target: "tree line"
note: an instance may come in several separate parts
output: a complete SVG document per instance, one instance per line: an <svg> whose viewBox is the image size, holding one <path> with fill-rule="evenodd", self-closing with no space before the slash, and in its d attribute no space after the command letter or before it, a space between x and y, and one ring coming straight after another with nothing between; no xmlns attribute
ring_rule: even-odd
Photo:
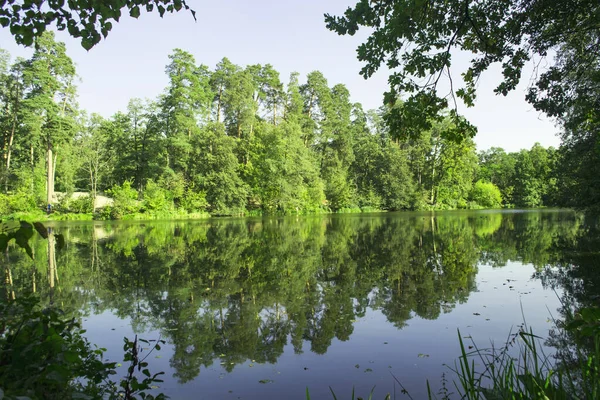
<svg viewBox="0 0 600 400"><path fill-rule="evenodd" d="M460 133L463 128L452 116L441 114L417 135L400 135L395 130L404 128L386 124L387 117L403 104L367 111L358 103L351 103L349 90L342 84L330 85L321 72L313 71L301 83L299 73L292 73L286 85L271 64L239 66L224 58L213 68L198 64L191 53L175 48L165 69L170 83L155 100L131 99L127 109L108 118L82 110L77 106L76 69L63 43L57 42L50 31L36 39L33 55L28 59L16 59L11 64L8 52L0 51L0 107L1 153L0 182L3 193L0 214L31 211L51 204L60 211L93 212L96 195L106 192L115 202L101 212L100 217L119 218L132 213L205 213L227 215L257 212L289 214L334 211L487 208L504 206L531 207L567 204L560 190L561 151L536 145L532 149L510 154L496 147L478 154L473 141ZM68 195L76 191L89 192L90 196L74 200ZM57 199L54 191L68 194Z"/></svg>

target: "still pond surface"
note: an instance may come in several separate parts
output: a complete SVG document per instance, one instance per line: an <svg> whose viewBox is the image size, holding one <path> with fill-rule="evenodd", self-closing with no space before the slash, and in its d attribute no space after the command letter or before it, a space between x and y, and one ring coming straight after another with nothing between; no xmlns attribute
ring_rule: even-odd
<svg viewBox="0 0 600 400"><path fill-rule="evenodd" d="M583 220L571 211L547 210L543 211L493 211L426 213L396 213L252 219L213 219L204 221L51 223L53 230L65 236L66 245L49 258L48 243L40 238L34 241L35 262L14 247L9 254L14 291L35 290L46 299L67 309L80 311L91 342L108 349L106 357L121 361L123 336L166 340L167 344L149 358L151 372L166 371L161 391L175 399L253 399L276 398L304 399L307 386L313 398L331 398L330 385L339 397L350 397L352 388L365 397L375 385L375 399L389 393L403 399L394 375L416 400L425 396L427 378L436 391L441 385L441 378L459 354L457 331L474 338L479 345L500 344L525 321L537 333L545 337L560 314L561 300L582 301L593 297L576 283L574 263L563 246L574 246L582 236Z"/></svg>

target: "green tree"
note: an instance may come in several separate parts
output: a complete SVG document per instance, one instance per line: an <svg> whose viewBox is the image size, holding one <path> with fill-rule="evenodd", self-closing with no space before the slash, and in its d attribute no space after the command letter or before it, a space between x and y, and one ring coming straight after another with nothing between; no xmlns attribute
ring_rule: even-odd
<svg viewBox="0 0 600 400"><path fill-rule="evenodd" d="M468 198L478 166L474 142L469 139L457 142L448 138L447 132L457 129L451 118L447 118L441 122L435 122L430 130L423 132L420 138L414 138L409 140L408 158L418 185L421 189L424 202L429 204L429 207L447 209L466 208Z"/></svg>
<svg viewBox="0 0 600 400"><path fill-rule="evenodd" d="M23 97L24 93L23 70L25 64L23 60L19 60L10 67L10 55L4 50L0 48L0 80L2 88L0 90L0 108L2 111L0 115L0 125L2 133L2 145L1 149L2 159L0 178L3 181L5 194L9 189L9 181L11 176L13 164L13 156L15 148L18 144L18 137L23 134L21 121L23 117Z"/></svg>
<svg viewBox="0 0 600 400"><path fill-rule="evenodd" d="M353 126L355 131L355 141L354 152L355 156L351 172L357 192L357 202L362 207L369 207L377 209L396 210L413 208L415 191L413 178L409 166L409 161L407 151L393 141L385 131L379 132L377 127L372 128L376 132L372 132L368 125L369 119L359 106L355 105Z"/></svg>
<svg viewBox="0 0 600 400"><path fill-rule="evenodd" d="M324 15L328 29L343 35L353 35L362 27L372 29L367 40L358 47L358 59L366 63L360 74L369 78L383 65L391 68L390 91L385 97L386 103L395 103L399 93L409 93L406 106L391 115L400 119L408 129L396 134L417 134L432 123L431 119L448 106L447 95L437 92L437 85L444 74L451 76L452 50L470 51L474 56L469 66L462 75L464 86L457 86L456 80L450 81L450 91L470 107L476 98L476 85L482 73L495 63L502 67L503 78L494 91L505 95L519 84L523 68L527 62L539 56L545 57L549 50L565 44L583 45L592 43L584 39L598 34L597 17L600 7L595 1L587 0L572 4L559 1L546 1L533 4L515 1L488 0L477 2L409 2L402 0L375 2L360 0L340 17ZM570 65L557 60L552 65L548 75L538 75L530 90L529 100L540 110L544 108L535 98L548 87L548 81L565 82L572 70ZM596 70L597 56L579 58L577 66L582 70ZM458 125L465 125L454 113L453 118ZM460 133L469 134L471 130L461 130ZM590 55L598 53L584 51Z"/></svg>
<svg viewBox="0 0 600 400"><path fill-rule="evenodd" d="M218 214L237 214L243 211L247 201L247 187L238 174L238 162L234 152L235 148L235 140L227 135L222 124L207 124L192 143L193 153L191 170L193 174L194 188L205 193L208 204L208 209L212 212Z"/></svg>
<svg viewBox="0 0 600 400"><path fill-rule="evenodd" d="M167 166L167 160L161 121L159 117L159 111L155 103L144 103L138 99L134 99L129 102L127 114L117 113L112 119L112 123L107 127L108 145L115 156L115 165L113 171L114 175L112 179L114 184L120 184L127 180L131 181L136 190L142 192L148 179L158 179Z"/></svg>
<svg viewBox="0 0 600 400"><path fill-rule="evenodd" d="M328 202L333 210L356 206L354 199L354 189L351 184L349 169L354 159L353 143L354 139L352 134L351 121L352 104L349 99L350 93L344 85L338 84L333 87L328 94L319 99L319 106L324 118L320 124L317 147L320 156L321 172L325 185L325 192Z"/></svg>
<svg viewBox="0 0 600 400"><path fill-rule="evenodd" d="M319 171L315 157L311 150L304 146L301 129L297 123L285 121L277 126L263 124L257 132L257 137L252 150L251 161L254 166L253 172L250 182L262 209L267 212L299 213L305 211L318 211L324 202L323 184L319 176Z"/></svg>
<svg viewBox="0 0 600 400"><path fill-rule="evenodd" d="M108 131L111 129L111 122L104 119L96 114L92 114L88 120L84 120L84 126L80 135L75 139L78 147L77 153L82 163L81 171L85 174L84 177L86 185L89 189L93 211L95 211L96 198L98 194L99 187L105 182L113 166L114 154L110 152L110 148L108 143L109 137Z"/></svg>
<svg viewBox="0 0 600 400"><path fill-rule="evenodd" d="M39 37L35 43L35 50L31 59L26 61L23 71L23 76L25 91L23 103L24 113L23 121L28 127L29 134L27 139L31 152L31 166L34 167L34 157L37 152L44 152L46 156L47 188L46 204L52 204L57 160L59 149L64 143L69 143L75 133L75 122L74 118L76 111L74 82L76 75L74 63L67 55L64 43L56 42L52 32L47 32Z"/></svg>
<svg viewBox="0 0 600 400"><path fill-rule="evenodd" d="M197 66L194 58L191 54L180 49L175 49L169 57L170 62L166 68L166 73L169 79L169 86L160 101L161 116L165 121L165 130L168 165L174 172L181 172L189 176L188 166L191 150L190 143L192 135L198 134L198 121L206 119L213 96L209 83L209 72L206 66Z"/></svg>
<svg viewBox="0 0 600 400"><path fill-rule="evenodd" d="M470 200L474 202L480 206L486 208L499 208L502 203L502 195L499 188L491 182L486 182L479 179L473 186L470 196Z"/></svg>
<svg viewBox="0 0 600 400"><path fill-rule="evenodd" d="M551 176L553 164L552 156L553 150L543 148L538 142L529 150L523 150L518 154L517 161L515 165L515 186L513 198L517 206L526 207L536 207L546 205L552 205L549 201L549 196L553 190L555 190Z"/></svg>
<svg viewBox="0 0 600 400"><path fill-rule="evenodd" d="M501 148L493 147L488 150L478 153L480 168L478 174L478 178L496 185L500 190L505 203L512 204L512 196L514 188L515 172L516 154L512 153L507 153Z"/></svg>

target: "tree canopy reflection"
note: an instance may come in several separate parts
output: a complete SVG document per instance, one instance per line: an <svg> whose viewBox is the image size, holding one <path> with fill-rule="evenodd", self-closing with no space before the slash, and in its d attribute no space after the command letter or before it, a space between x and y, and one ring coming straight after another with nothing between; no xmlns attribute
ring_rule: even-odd
<svg viewBox="0 0 600 400"><path fill-rule="evenodd" d="M404 328L415 316L433 320L467 299L476 286L475 279L480 263L500 267L512 260L535 264L541 272L544 267L560 260L557 244L576 240L581 222L573 213L545 212L509 213L478 212L440 214L416 213L350 216L319 216L304 218L213 220L201 222L171 222L59 225L54 228L65 236L66 245L51 256L47 240L33 241L34 261L14 247L8 252L3 263L7 278L3 296L16 296L25 291L36 291L47 301L58 303L65 309L88 314L109 310L117 316L130 319L135 331L156 330L174 346L171 364L179 381L186 382L198 376L202 368L220 361L229 372L249 359L261 363L275 363L289 343L297 354L306 351L324 354L334 340L348 341L353 333L355 320L365 315L367 308L379 310L398 328ZM49 276L49 265L56 266Z"/></svg>

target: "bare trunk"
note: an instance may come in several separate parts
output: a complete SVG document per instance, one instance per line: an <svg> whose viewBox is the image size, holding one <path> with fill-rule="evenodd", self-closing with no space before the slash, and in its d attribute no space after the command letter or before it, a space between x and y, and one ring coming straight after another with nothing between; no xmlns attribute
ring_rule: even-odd
<svg viewBox="0 0 600 400"><path fill-rule="evenodd" d="M434 163L432 165L431 182L432 186L431 187L430 202L432 205L435 204L435 160Z"/></svg>
<svg viewBox="0 0 600 400"><path fill-rule="evenodd" d="M11 131L6 149L5 162L6 171L5 172L6 176L5 177L5 192L8 192L8 183L10 167L11 163L12 147L14 139L14 134L15 134L17 118L15 113L12 126Z"/></svg>
<svg viewBox="0 0 600 400"><path fill-rule="evenodd" d="M98 167L92 163L89 170L90 174L90 178L92 209L92 213L94 213L96 208L97 186L97 182Z"/></svg>
<svg viewBox="0 0 600 400"><path fill-rule="evenodd" d="M47 205L51 205L53 196L53 156L51 147L48 144L47 157Z"/></svg>
<svg viewBox="0 0 600 400"><path fill-rule="evenodd" d="M55 284L55 277L56 273L55 271L56 267L55 258L55 240L54 233L50 230L48 234L48 274L50 289L50 303L53 304L53 295Z"/></svg>
<svg viewBox="0 0 600 400"><path fill-rule="evenodd" d="M32 177L34 177L35 168L34 165L34 148L32 143L30 146L30 164ZM34 181L32 178L31 182L31 186L30 188L32 195L34 191Z"/></svg>
<svg viewBox="0 0 600 400"><path fill-rule="evenodd" d="M224 90L220 86L219 91L217 105L217 121L215 122L219 123L220 122L221 106L222 91Z"/></svg>
<svg viewBox="0 0 600 400"><path fill-rule="evenodd" d="M53 164L52 171L52 194L54 194L55 180L56 172L57 158L57 154L54 154Z"/></svg>
<svg viewBox="0 0 600 400"><path fill-rule="evenodd" d="M437 255L436 241L435 230L435 220L433 215L432 214L430 221L431 219L431 223L432 235L433 245L434 255Z"/></svg>
<svg viewBox="0 0 600 400"><path fill-rule="evenodd" d="M315 95L313 94L315 93L311 93L311 96L309 102L309 107L307 111L308 118L311 118L312 114L312 107Z"/></svg>
<svg viewBox="0 0 600 400"><path fill-rule="evenodd" d="M7 248L5 253L6 261L5 278L5 282L6 286L10 289L8 294L10 299L14 300L15 298L15 293L13 287L13 282L12 273L10 268L9 257L8 248Z"/></svg>
<svg viewBox="0 0 600 400"><path fill-rule="evenodd" d="M276 116L277 118L277 105L275 102L273 110L273 125L277 126Z"/></svg>
<svg viewBox="0 0 600 400"><path fill-rule="evenodd" d="M6 161L5 192L8 192L8 185L10 166L11 162L12 148L17 124L18 106L19 90L19 86L17 85L17 90L14 103L13 116L13 121L11 131L9 138L8 143L6 150ZM7 106L7 112L8 110L8 104Z"/></svg>

